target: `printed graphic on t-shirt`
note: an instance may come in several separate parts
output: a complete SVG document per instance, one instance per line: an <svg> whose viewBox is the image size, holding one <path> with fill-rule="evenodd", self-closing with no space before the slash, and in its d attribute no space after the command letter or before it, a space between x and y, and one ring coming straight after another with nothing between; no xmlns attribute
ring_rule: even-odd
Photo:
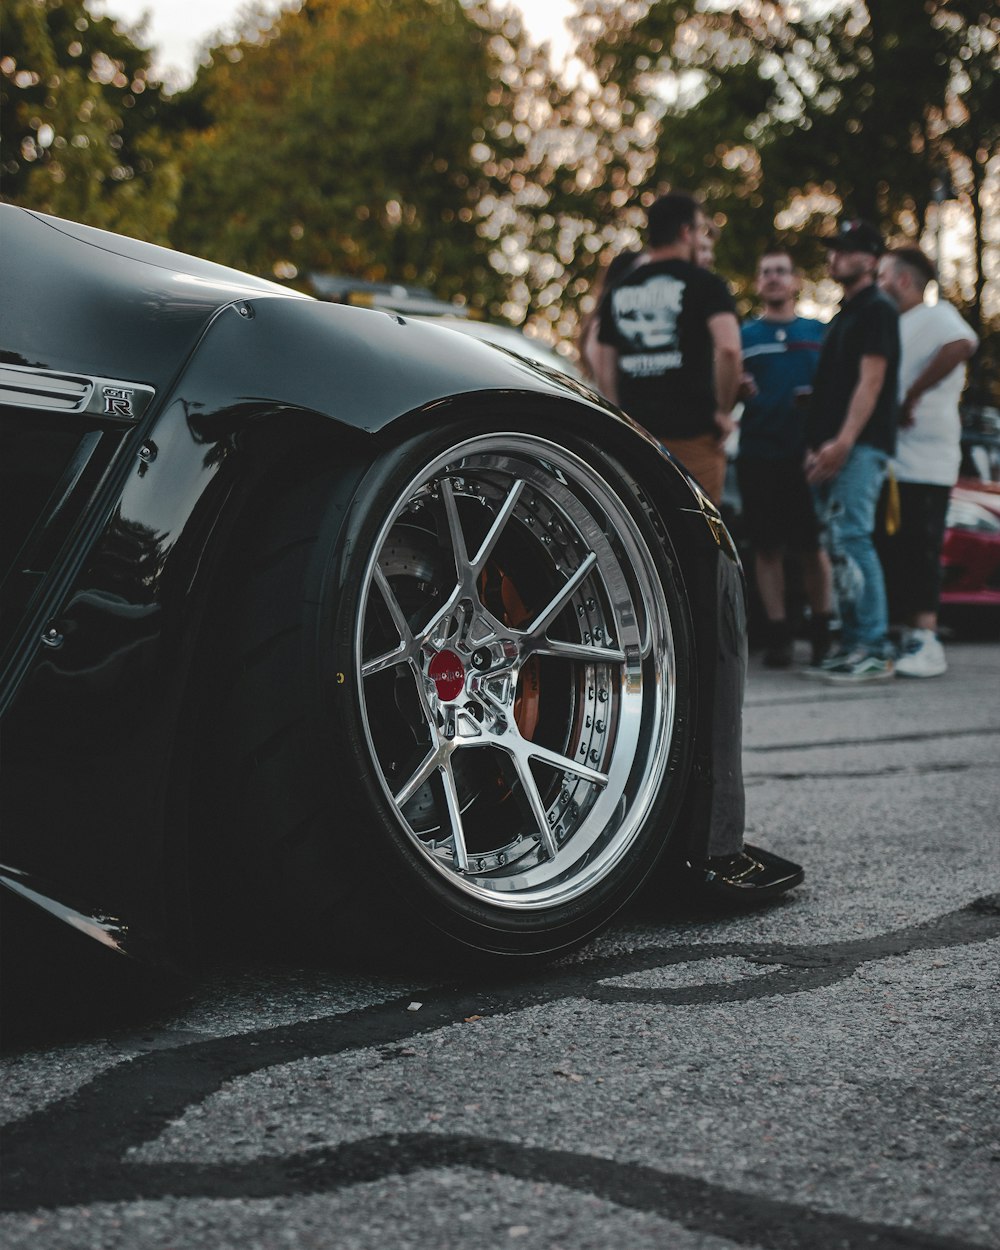
<svg viewBox="0 0 1000 1250"><path fill-rule="evenodd" d="M639 285L619 287L613 291L611 306L617 332L635 349L635 354L620 356L619 368L631 377L651 376L682 367L682 357L676 325L687 283L673 276L659 276Z"/></svg>

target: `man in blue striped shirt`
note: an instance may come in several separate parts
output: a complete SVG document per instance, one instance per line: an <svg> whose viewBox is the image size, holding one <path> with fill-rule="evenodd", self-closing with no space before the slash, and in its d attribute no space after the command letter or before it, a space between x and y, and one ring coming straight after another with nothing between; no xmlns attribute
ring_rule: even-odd
<svg viewBox="0 0 1000 1250"><path fill-rule="evenodd" d="M791 255L782 248L766 250L758 264L755 286L763 306L761 314L745 323L741 332L745 376L737 471L747 537L753 549L756 582L767 622L763 663L769 667L789 667L793 659L793 633L787 618L784 564L786 553L795 553L801 562L805 595L811 610L812 663L819 663L826 651L831 609L831 574L829 560L819 540L820 530L803 467L806 445L805 412L820 354L824 329L822 322L796 315L795 303L801 285Z"/></svg>

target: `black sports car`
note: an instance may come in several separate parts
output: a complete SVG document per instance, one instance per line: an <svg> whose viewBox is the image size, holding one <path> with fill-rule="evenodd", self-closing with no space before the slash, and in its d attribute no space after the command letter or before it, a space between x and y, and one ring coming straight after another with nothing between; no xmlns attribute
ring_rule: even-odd
<svg viewBox="0 0 1000 1250"><path fill-rule="evenodd" d="M305 941L418 945L432 935L485 953L530 954L566 951L605 924L665 858L704 855L713 826L742 818L740 712L745 661L743 573L717 511L649 436L580 383L451 330L398 315L325 303L188 256L10 206L3 206L0 356L0 747L3 886L109 946L140 956L169 957L212 917L260 936L299 934Z"/></svg>

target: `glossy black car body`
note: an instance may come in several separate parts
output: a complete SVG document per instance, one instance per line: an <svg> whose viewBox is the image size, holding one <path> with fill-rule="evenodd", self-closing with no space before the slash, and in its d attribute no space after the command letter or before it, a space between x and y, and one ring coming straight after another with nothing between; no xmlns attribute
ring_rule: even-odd
<svg viewBox="0 0 1000 1250"><path fill-rule="evenodd" d="M384 313L319 302L187 256L3 205L1 349L0 882L14 894L116 949L156 959L184 949L209 912L266 937L302 923L304 933L419 937L420 925L466 947L506 955L568 949L605 923L661 862L669 835L679 851L703 847L714 822L743 820L738 738L745 658L743 574L716 511L649 437L583 386L453 332ZM431 621L429 603L451 596L447 612ZM592 723L607 696L615 720Z"/></svg>

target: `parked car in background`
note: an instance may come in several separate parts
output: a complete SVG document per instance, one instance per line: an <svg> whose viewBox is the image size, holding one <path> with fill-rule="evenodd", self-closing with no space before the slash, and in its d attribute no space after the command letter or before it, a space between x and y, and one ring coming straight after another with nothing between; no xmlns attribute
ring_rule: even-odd
<svg viewBox="0 0 1000 1250"><path fill-rule="evenodd" d="M312 270L305 277L310 293L320 300L410 315L448 315L461 318L469 315L467 306L438 298L427 288L410 284L376 281Z"/></svg>
<svg viewBox="0 0 1000 1250"><path fill-rule="evenodd" d="M537 338L509 325L486 321L471 315L466 305L440 299L426 288L398 283L370 281L344 276L310 272L308 279L311 290L318 298L360 307L367 307L435 321L439 324L463 334L486 341L549 368L554 368L579 381L583 381L583 375L573 361Z"/></svg>
<svg viewBox="0 0 1000 1250"><path fill-rule="evenodd" d="M990 407L965 415L963 424L962 457L959 480L951 492L942 551L943 582L941 596L941 617L950 623L962 620L972 622L987 615L1000 623L1000 412Z"/></svg>
<svg viewBox="0 0 1000 1250"><path fill-rule="evenodd" d="M189 256L3 204L0 340L0 888L16 947L20 915L44 913L116 952L172 960L214 927L265 944L305 943L340 954L387 945L446 971L436 950L520 957L568 951L606 924L675 846L680 860L700 843L738 748L745 658L743 580L735 550L716 510L650 436L561 372L422 319L318 300Z"/></svg>
<svg viewBox="0 0 1000 1250"><path fill-rule="evenodd" d="M467 336L485 341L546 368L556 370L580 382L585 381L582 373L573 361L539 340L511 326L488 322L445 315L435 318L437 323Z"/></svg>

